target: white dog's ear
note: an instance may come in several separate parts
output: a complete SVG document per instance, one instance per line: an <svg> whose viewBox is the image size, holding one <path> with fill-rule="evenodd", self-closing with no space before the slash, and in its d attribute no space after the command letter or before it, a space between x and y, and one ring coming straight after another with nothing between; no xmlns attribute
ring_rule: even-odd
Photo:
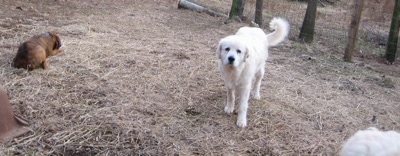
<svg viewBox="0 0 400 156"><path fill-rule="evenodd" d="M248 47L246 47L246 51L244 53L244 59L243 59L245 63L246 61L246 60L249 56L249 52L247 51L249 51Z"/></svg>
<svg viewBox="0 0 400 156"><path fill-rule="evenodd" d="M221 50L222 46L221 48L221 42L218 43L220 44L218 44L216 52L218 59L221 59L222 55L221 57Z"/></svg>

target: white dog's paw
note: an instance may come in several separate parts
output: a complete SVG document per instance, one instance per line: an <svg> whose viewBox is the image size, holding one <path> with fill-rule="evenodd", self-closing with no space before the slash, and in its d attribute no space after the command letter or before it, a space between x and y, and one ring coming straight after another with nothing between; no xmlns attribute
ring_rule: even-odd
<svg viewBox="0 0 400 156"><path fill-rule="evenodd" d="M253 96L253 99L260 100L261 98L262 97L258 94L257 96L257 94Z"/></svg>
<svg viewBox="0 0 400 156"><path fill-rule="evenodd" d="M253 99L260 100L261 98L261 97L259 93L251 92L251 96Z"/></svg>
<svg viewBox="0 0 400 156"><path fill-rule="evenodd" d="M225 112L229 114L232 113L233 113L234 109L234 107L232 107L226 106L224 110Z"/></svg>
<svg viewBox="0 0 400 156"><path fill-rule="evenodd" d="M247 124L246 119L238 119L237 121L237 125L242 128L246 127Z"/></svg>

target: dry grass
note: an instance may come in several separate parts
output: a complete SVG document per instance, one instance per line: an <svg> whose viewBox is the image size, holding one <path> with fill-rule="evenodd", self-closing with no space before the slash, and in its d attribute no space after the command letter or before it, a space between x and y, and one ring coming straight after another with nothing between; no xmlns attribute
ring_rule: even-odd
<svg viewBox="0 0 400 156"><path fill-rule="evenodd" d="M321 8L319 12L316 41L310 45L299 43L296 39L302 19L304 3L272 1L266 10L266 21L277 15L285 17L290 21L292 29L289 39L276 48L271 48L271 56L267 63L267 73L262 86L262 101L250 100L248 128L240 129L235 125L236 115L226 115L223 111L226 99L223 83L216 68L215 46L219 39L234 32L246 23L223 24L224 19L216 18L201 13L176 9L176 2L159 0L145 1L94 1L9 1L2 2L0 18L0 85L8 91L15 112L31 120L31 132L0 146L0 155L208 155L336 155L342 142L354 132L365 127L374 126L385 129L400 129L399 65L389 66L377 63L375 59L357 58L357 63L345 63L341 60L349 17L348 8L335 7ZM65 52L50 58L50 69L29 71L11 68L10 63L20 43L31 36L50 30L59 31L66 47ZM229 1L215 1L210 2L218 9L229 10ZM23 10L14 9L20 5Z"/></svg>

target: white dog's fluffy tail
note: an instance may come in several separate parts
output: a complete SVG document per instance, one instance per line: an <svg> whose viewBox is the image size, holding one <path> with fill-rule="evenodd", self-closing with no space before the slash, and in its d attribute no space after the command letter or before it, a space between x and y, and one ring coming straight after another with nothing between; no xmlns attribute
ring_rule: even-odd
<svg viewBox="0 0 400 156"><path fill-rule="evenodd" d="M270 28L275 31L267 35L267 39L268 39L269 46L275 46L283 41L287 36L289 32L290 28L289 23L285 20L281 18L273 18L271 22L270 23Z"/></svg>

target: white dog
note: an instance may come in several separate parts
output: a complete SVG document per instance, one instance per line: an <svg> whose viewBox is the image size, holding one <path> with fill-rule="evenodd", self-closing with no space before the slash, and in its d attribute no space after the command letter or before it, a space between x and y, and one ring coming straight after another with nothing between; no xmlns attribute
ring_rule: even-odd
<svg viewBox="0 0 400 156"><path fill-rule="evenodd" d="M381 131L373 127L371 127L365 130L361 130L356 133L346 141L343 145L340 155L343 156L400 156L400 133L393 131Z"/></svg>
<svg viewBox="0 0 400 156"><path fill-rule="evenodd" d="M246 114L247 116L248 101L250 94L256 99L260 99L260 90L261 80L264 74L264 68L268 55L268 47L277 45L285 39L289 32L290 27L287 21L281 18L274 18L270 23L270 28L275 31L269 34L265 34L262 29L253 27L241 27L236 34L224 38L220 40L217 50L217 54L219 59L219 69L224 80L227 90L227 104L225 108L225 113L232 113L234 110L235 98L236 92L239 96L239 105L237 123L238 127L245 127L247 123Z"/></svg>

